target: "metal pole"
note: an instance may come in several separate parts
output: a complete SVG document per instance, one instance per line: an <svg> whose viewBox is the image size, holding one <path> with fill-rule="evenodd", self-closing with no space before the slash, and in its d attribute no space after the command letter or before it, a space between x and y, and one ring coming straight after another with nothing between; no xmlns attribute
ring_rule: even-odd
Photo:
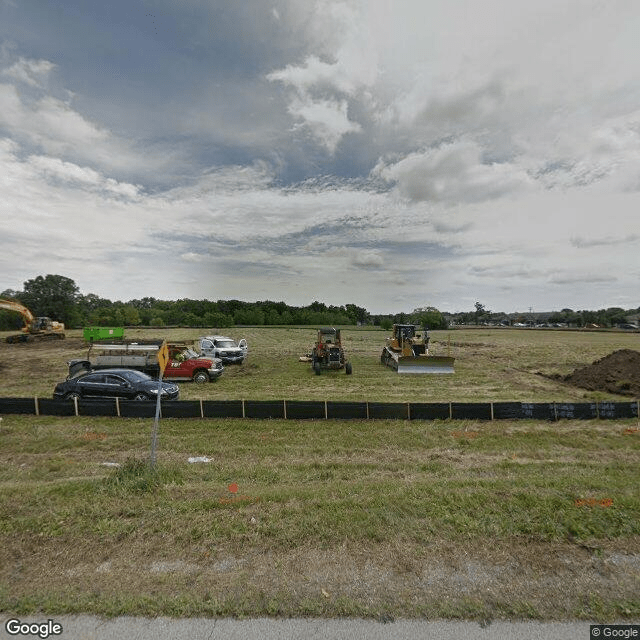
<svg viewBox="0 0 640 640"><path fill-rule="evenodd" d="M152 430L150 463L151 469L155 468L157 458L156 454L159 423L161 403L162 377L161 375L158 380L158 387L155 417Z"/></svg>

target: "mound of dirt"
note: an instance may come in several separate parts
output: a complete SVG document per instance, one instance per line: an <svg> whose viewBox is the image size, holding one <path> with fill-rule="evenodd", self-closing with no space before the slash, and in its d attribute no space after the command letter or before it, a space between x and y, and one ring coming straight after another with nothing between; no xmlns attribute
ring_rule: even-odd
<svg viewBox="0 0 640 640"><path fill-rule="evenodd" d="M593 391L600 391L629 396L640 397L640 352L629 349L623 349L614 352L585 367L577 369L571 374L564 377L564 381L578 387Z"/></svg>

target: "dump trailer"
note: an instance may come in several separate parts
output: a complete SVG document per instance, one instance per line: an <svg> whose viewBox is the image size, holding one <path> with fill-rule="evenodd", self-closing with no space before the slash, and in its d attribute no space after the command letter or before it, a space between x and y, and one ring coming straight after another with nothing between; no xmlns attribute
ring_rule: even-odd
<svg viewBox="0 0 640 640"><path fill-rule="evenodd" d="M65 327L63 323L52 320L47 317L35 317L31 311L25 306L14 300L0 299L0 309L5 309L19 313L23 316L24 325L20 334L7 336L6 342L11 343L47 339L65 339Z"/></svg>
<svg viewBox="0 0 640 640"><path fill-rule="evenodd" d="M454 357L447 355L430 355L428 346L429 338L427 328L423 329L423 334L418 333L419 328L415 325L401 324L393 324L393 336L388 338L381 354L381 363L391 368L401 374L443 374L454 373Z"/></svg>

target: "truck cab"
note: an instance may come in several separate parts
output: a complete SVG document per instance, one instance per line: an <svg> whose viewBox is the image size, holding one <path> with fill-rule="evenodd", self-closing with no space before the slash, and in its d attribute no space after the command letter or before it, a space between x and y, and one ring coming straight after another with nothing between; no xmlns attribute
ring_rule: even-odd
<svg viewBox="0 0 640 640"><path fill-rule="evenodd" d="M213 357L221 359L224 364L233 363L241 364L247 356L248 348L246 340L242 339L238 343L230 337L217 335L207 336L198 338L197 347L201 355L209 357Z"/></svg>

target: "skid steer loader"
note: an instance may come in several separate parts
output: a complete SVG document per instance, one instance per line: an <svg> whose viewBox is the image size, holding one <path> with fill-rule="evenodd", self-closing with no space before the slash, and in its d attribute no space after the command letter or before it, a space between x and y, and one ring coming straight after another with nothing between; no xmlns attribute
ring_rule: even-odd
<svg viewBox="0 0 640 640"><path fill-rule="evenodd" d="M381 354L381 363L391 368L401 374L443 374L454 373L454 357L447 355L429 355L428 345L429 341L428 331L424 329L423 336L417 333L416 325L394 324L392 337L388 338Z"/></svg>

